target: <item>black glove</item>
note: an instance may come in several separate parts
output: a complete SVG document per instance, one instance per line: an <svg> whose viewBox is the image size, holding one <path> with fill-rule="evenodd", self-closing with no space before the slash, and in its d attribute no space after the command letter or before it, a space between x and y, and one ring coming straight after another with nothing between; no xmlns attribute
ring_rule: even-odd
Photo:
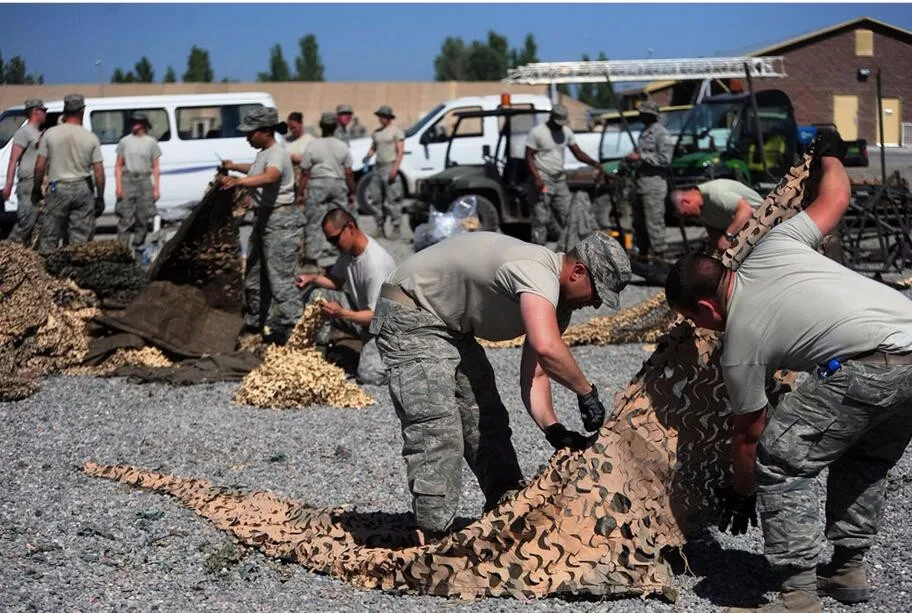
<svg viewBox="0 0 912 613"><path fill-rule="evenodd" d="M844 163L847 150L847 146L836 130L826 130L819 132L815 142L815 148L818 158L827 157L836 157L840 162Z"/></svg>
<svg viewBox="0 0 912 613"><path fill-rule="evenodd" d="M591 441L589 437L585 437L580 433L568 430L560 423L558 422L545 429L546 440L556 449L569 448L576 451L585 449Z"/></svg>
<svg viewBox="0 0 912 613"><path fill-rule="evenodd" d="M727 485L715 489L720 508L718 527L720 531L724 532L730 528L731 534L735 535L746 534L749 522L752 527L757 527L756 494L744 496L736 492L733 486Z"/></svg>
<svg viewBox="0 0 912 613"><path fill-rule="evenodd" d="M101 216L104 212L105 206L105 202L103 196L96 196L94 203L94 213L96 218Z"/></svg>
<svg viewBox="0 0 912 613"><path fill-rule="evenodd" d="M603 405L599 399L597 390L593 384L590 392L584 395L578 395L578 402L583 424L587 431L594 431L601 427L605 420L606 413Z"/></svg>

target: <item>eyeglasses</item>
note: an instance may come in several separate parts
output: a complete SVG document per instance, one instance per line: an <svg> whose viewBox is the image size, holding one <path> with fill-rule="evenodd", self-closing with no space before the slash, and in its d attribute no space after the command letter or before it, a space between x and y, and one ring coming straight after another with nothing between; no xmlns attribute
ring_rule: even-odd
<svg viewBox="0 0 912 613"><path fill-rule="evenodd" d="M339 242L342 235L349 226L347 223L336 235L326 237L327 243L328 241L331 245L338 246Z"/></svg>

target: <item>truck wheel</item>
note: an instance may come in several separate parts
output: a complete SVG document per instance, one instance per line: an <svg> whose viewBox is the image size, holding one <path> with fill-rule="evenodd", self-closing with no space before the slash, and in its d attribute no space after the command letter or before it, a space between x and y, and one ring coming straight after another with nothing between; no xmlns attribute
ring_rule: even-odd
<svg viewBox="0 0 912 613"><path fill-rule="evenodd" d="M356 187L356 197L358 212L363 215L372 215L373 213L370 185L373 173L370 172L361 176ZM403 199L406 197L405 183L401 173L398 178Z"/></svg>
<svg viewBox="0 0 912 613"><path fill-rule="evenodd" d="M468 194L457 198L450 206L450 210L455 203L469 195L474 196L476 200L476 213L480 223L479 230L484 231L498 232L500 224L499 215L496 208L492 202L483 196L476 194Z"/></svg>

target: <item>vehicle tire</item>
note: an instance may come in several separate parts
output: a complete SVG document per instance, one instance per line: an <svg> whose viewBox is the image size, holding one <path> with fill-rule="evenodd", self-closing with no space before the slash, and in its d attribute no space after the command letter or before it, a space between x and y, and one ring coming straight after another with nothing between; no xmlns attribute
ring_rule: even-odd
<svg viewBox="0 0 912 613"><path fill-rule="evenodd" d="M363 175L358 181L356 187L356 201L359 214L364 215L373 215L373 210L371 204L371 197L369 188L372 177L372 172ZM407 197L405 186L405 182L401 173L398 177L400 184L401 192L403 199Z"/></svg>
<svg viewBox="0 0 912 613"><path fill-rule="evenodd" d="M476 213L479 219L480 225L479 230L485 231L498 232L500 225L499 214L493 203L488 199L483 196L476 194L470 194L476 197ZM466 196L462 196L453 202L454 203L460 199Z"/></svg>
<svg viewBox="0 0 912 613"><path fill-rule="evenodd" d="M506 223L501 227L504 234L526 242L531 242L531 223L512 223L506 224Z"/></svg>

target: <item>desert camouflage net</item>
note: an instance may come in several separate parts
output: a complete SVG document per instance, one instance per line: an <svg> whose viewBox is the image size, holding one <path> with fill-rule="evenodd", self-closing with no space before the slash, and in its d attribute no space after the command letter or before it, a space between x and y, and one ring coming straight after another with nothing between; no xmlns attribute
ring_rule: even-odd
<svg viewBox="0 0 912 613"><path fill-rule="evenodd" d="M92 290L101 301L103 306L118 306L127 304L140 292L147 282L146 274L136 262L130 249L118 240L105 240L63 247L48 256L46 263L47 269L52 275L72 279L80 288Z"/></svg>
<svg viewBox="0 0 912 613"><path fill-rule="evenodd" d="M711 492L729 473L729 422L724 410L726 393L721 374L718 338L683 321L674 323L632 381L615 399L615 412L590 448L581 452L559 451L527 488L465 528L434 543L415 546L401 518L333 509L319 509L268 494L219 488L206 481L158 474L127 466L104 466L86 462L85 472L172 495L222 529L271 556L301 563L316 571L332 574L359 586L469 598L487 596L541 597L555 593L612 594L661 594L675 598L670 570L660 551L683 544L687 531L703 522L712 502ZM763 219L745 228L746 234L800 211L811 162L810 152L780 183L756 214ZM730 251L728 261L739 254Z"/></svg>
<svg viewBox="0 0 912 613"><path fill-rule="evenodd" d="M14 400L26 397L38 389L37 377L80 362L88 350L87 322L100 312L93 292L82 290L69 280L55 278L46 272L43 259L35 252L21 245L4 242L0 244L0 400Z"/></svg>
<svg viewBox="0 0 912 613"><path fill-rule="evenodd" d="M143 347L138 349L128 348L118 349L102 362L94 366L82 365L66 368L63 373L69 375L98 376L110 376L119 368L125 366L134 366L156 368L165 368L173 366L173 362L156 347Z"/></svg>
<svg viewBox="0 0 912 613"><path fill-rule="evenodd" d="M675 320L675 316L665 301L664 291L613 315L594 318L585 323L568 326L562 337L568 345L602 345L639 342L648 343L655 343ZM479 343L488 348L498 348L521 347L526 336L506 341L487 341L479 338Z"/></svg>
<svg viewBox="0 0 912 613"><path fill-rule="evenodd" d="M236 402L257 406L279 409L301 407L317 404L329 405L339 408L358 408L373 405L375 400L354 383L346 381L344 370L328 362L315 347L316 332L324 320L320 300L306 306L303 314L291 334L288 343L284 346L271 345L266 348L264 362L245 377L233 396Z"/></svg>

